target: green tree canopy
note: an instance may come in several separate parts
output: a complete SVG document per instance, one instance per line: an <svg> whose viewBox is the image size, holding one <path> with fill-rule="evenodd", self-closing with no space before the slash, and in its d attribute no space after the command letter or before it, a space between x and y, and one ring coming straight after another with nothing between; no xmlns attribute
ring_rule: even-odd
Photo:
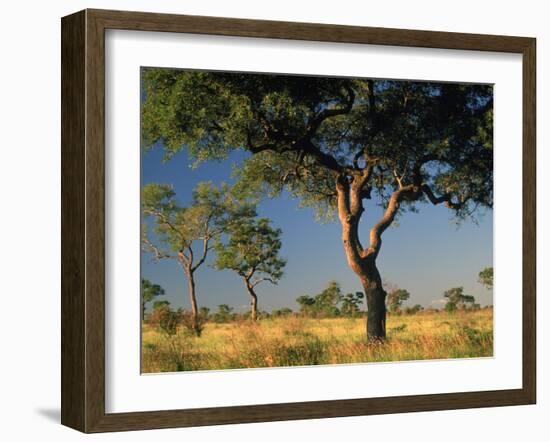
<svg viewBox="0 0 550 442"><path fill-rule="evenodd" d="M226 304L222 304L218 305L218 311L213 314L213 318L214 322L219 323L229 322L230 321L234 319L236 315L233 312L233 308Z"/></svg>
<svg viewBox="0 0 550 442"><path fill-rule="evenodd" d="M192 319L197 335L200 335L200 321L195 288L195 272L205 262L209 252L214 248L214 243L222 233L227 225L243 217L249 217L255 214L254 206L234 196L227 184L218 188L209 182L201 182L194 188L191 204L187 207L180 207L175 198L175 193L170 185L154 183L145 184L142 191L142 209L144 216L151 219L156 237L156 241L151 240L146 230L147 224L143 223L142 240L145 250L153 254L155 260L172 259L178 262L187 278L189 299L191 304Z"/></svg>
<svg viewBox="0 0 550 442"><path fill-rule="evenodd" d="M234 271L243 279L251 299L251 317L256 320L258 300L255 287L266 281L276 285L282 276L286 261L279 256L280 249L282 244L280 238L282 231L271 227L269 218L239 217L237 221L228 223L224 231L225 242L221 236L216 245L216 255L215 268L220 269L229 269Z"/></svg>
<svg viewBox="0 0 550 442"><path fill-rule="evenodd" d="M241 218L236 222L231 223L224 231L226 238L225 243L221 238L216 244L216 259L215 266L219 269L229 269L234 271L249 282L254 287L265 281L276 284L282 276L286 261L278 256L282 245L280 238L282 231L271 227L269 218L248 218Z"/></svg>
<svg viewBox="0 0 550 442"><path fill-rule="evenodd" d="M492 86L484 85L292 76L260 74L217 73L163 69L147 69L143 74L146 98L143 107L143 145L146 149L161 140L168 158L185 147L194 160L223 159L234 149L245 149L255 154L247 160L239 175L249 184L276 194L285 187L307 204L323 209L336 207L335 176L342 175L351 178L369 172L362 185L365 198L374 190L383 204L388 201L392 192L405 187L407 206L422 200L445 203L460 217L469 216L477 205L492 206Z"/></svg>
<svg viewBox="0 0 550 442"><path fill-rule="evenodd" d="M229 186L225 184L218 188L210 182L199 182L193 191L191 204L187 207L180 207L175 198L175 193L171 185L166 184L150 183L143 186L142 197L142 206L143 214L152 218L154 222L154 230L160 243L165 246L165 251L154 247L145 235L144 241L148 251L153 252L158 259L171 257L175 252L185 262L191 264L191 269L195 269L203 263L207 252L213 248L214 242L224 230L225 226L241 217L248 217L255 214L255 207L235 197ZM196 240L203 244L199 261L193 264L194 255L193 244Z"/></svg>
<svg viewBox="0 0 550 442"><path fill-rule="evenodd" d="M447 298L447 303L445 307L446 311L453 311L457 309L466 309L475 305L475 299L473 296L464 294L464 287L456 287L448 290L444 292L444 297Z"/></svg>
<svg viewBox="0 0 550 442"><path fill-rule="evenodd" d="M170 302L167 300L158 300L153 302L153 310L156 310L171 306L170 305Z"/></svg>
<svg viewBox="0 0 550 442"><path fill-rule="evenodd" d="M388 308L391 312L395 313L399 311L402 305L402 303L410 298L410 294L407 290L403 289L395 288L389 292L386 301Z"/></svg>
<svg viewBox="0 0 550 442"><path fill-rule="evenodd" d="M142 311L142 320L145 316L146 305L155 299L156 297L163 296L165 293L164 289L158 284L153 284L150 280L146 279L141 279L141 289Z"/></svg>
<svg viewBox="0 0 550 442"><path fill-rule="evenodd" d="M493 288L493 267L487 267L480 271L478 277L478 281L486 287L487 289L492 290Z"/></svg>
<svg viewBox="0 0 550 442"><path fill-rule="evenodd" d="M342 315L349 316L353 316L359 313L361 305L363 302L364 294L361 292L357 292L353 293L348 293L342 297L340 310Z"/></svg>
<svg viewBox="0 0 550 442"><path fill-rule="evenodd" d="M305 295L300 296L296 300L300 306L300 310L303 314L318 317L331 317L340 315L340 310L337 305L342 301L343 297L340 285L337 281L330 281L322 292L312 297Z"/></svg>

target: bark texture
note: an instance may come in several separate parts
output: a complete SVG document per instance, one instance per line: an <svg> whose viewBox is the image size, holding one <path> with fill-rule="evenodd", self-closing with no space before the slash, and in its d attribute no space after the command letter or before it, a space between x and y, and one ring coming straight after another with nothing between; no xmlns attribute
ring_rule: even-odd
<svg viewBox="0 0 550 442"><path fill-rule="evenodd" d="M245 278L245 283L249 294L251 298L251 316L252 320L256 320L257 318L258 297L254 290L254 286L249 280Z"/></svg>
<svg viewBox="0 0 550 442"><path fill-rule="evenodd" d="M188 283L188 294L191 307L191 311L192 317L191 316L193 330L196 336L200 336L202 331L200 326L198 313L198 309L196 297L196 291L194 277L194 272L190 270L187 275Z"/></svg>
<svg viewBox="0 0 550 442"><path fill-rule="evenodd" d="M365 249L360 242L358 228L361 217L364 211L362 200L370 197L370 189L368 183L372 170L369 166L352 177L341 175L337 178L336 186L337 192L338 214L342 229L342 240L348 264L360 280L365 292L368 311L366 328L368 342L382 342L386 337L386 308L385 303L386 293L383 288L381 278L376 265L376 260L382 244L382 234L392 223L399 209L400 202L406 198L416 198L422 190L419 186L401 186L392 194L382 217L371 229L369 237L369 247Z"/></svg>

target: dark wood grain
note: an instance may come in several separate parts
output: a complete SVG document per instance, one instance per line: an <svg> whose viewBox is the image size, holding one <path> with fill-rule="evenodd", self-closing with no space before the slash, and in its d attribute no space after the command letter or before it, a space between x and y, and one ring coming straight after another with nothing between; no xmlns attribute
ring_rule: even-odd
<svg viewBox="0 0 550 442"><path fill-rule="evenodd" d="M114 431L301 419L528 404L534 403L536 398L535 306L536 296L536 199L535 46L533 38L312 24L114 11L86 10L62 19L62 357L62 423L84 432ZM343 400L111 414L105 414L105 137L104 33L106 29L120 29L333 42L519 53L523 56L523 385L521 389Z"/></svg>
<svg viewBox="0 0 550 442"><path fill-rule="evenodd" d="M61 342L62 403L61 412L61 423L81 430L85 428L85 409L86 403L84 374L86 369L85 324L85 262L86 252L84 244L85 238L85 201L84 197L85 153L85 54L83 50L85 38L85 12L80 12L63 19L62 36L62 98L62 126L61 189L62 193L61 208L62 255L61 272L62 281L61 312L62 325Z"/></svg>
<svg viewBox="0 0 550 442"><path fill-rule="evenodd" d="M102 10L87 10L95 19L101 21L106 29L118 29L220 35L313 41L401 46L484 51L515 52L520 54L530 39L522 37L442 32L399 29L290 22L197 16Z"/></svg>
<svg viewBox="0 0 550 442"><path fill-rule="evenodd" d="M533 404L536 402L536 41L532 38L523 51L523 182L523 325L523 388L529 396Z"/></svg>

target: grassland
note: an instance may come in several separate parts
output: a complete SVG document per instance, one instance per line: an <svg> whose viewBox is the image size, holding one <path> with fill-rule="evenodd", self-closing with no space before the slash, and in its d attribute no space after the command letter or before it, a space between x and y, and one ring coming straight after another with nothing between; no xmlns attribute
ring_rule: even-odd
<svg viewBox="0 0 550 442"><path fill-rule="evenodd" d="M370 362L482 357L493 356L492 308L476 311L461 311L450 313L440 311L419 313L412 315L389 315L387 321L388 340L384 344L368 345L365 340L365 318L333 318L319 319L296 316L263 319L256 322L245 320L219 324L207 323L200 339L192 336L181 327L175 335L169 336L150 324L144 323L142 331L142 373L148 373L199 370L226 369Z"/></svg>

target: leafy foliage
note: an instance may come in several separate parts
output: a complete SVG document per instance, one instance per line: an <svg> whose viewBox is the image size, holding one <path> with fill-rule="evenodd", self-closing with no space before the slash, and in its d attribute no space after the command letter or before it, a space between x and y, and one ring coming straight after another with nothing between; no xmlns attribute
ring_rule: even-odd
<svg viewBox="0 0 550 442"><path fill-rule="evenodd" d="M285 187L303 203L317 208L322 215L336 205L335 178L340 175L351 181L368 168L373 168L363 194L368 198L373 191L384 206L391 193L401 186L414 184L419 188L408 196L402 207L414 208L415 203L429 200L446 203L460 219L472 215L478 206L492 207L492 128L493 102L491 86L443 83L252 74L220 73L159 69L143 69L145 96L142 115L143 127L142 145L146 149L161 140L168 158L185 147L196 161L225 158L233 149L244 149L252 153L239 172L243 191L262 191L275 195Z"/></svg>
<svg viewBox="0 0 550 442"><path fill-rule="evenodd" d="M166 307L170 305L170 301L166 300L155 300L153 304L153 309L154 311L159 309L163 307Z"/></svg>
<svg viewBox="0 0 550 442"><path fill-rule="evenodd" d="M400 312L402 303L410 298L410 294L407 290L395 288L389 292L386 299L386 303L388 308L390 312L395 313Z"/></svg>
<svg viewBox="0 0 550 442"><path fill-rule="evenodd" d="M353 316L359 313L361 304L363 303L364 294L362 292L350 293L343 296L340 285L337 281L330 281L322 292L314 296L302 295L295 300L299 304L301 313L306 316L319 317L333 317L342 315L349 316Z"/></svg>
<svg viewBox="0 0 550 442"><path fill-rule="evenodd" d="M153 283L147 279L141 279L141 289L142 311L142 319L145 315L146 305L155 299L156 297L163 296L165 293L164 289L159 285Z"/></svg>
<svg viewBox="0 0 550 442"><path fill-rule="evenodd" d="M292 309L291 309L287 307L283 307L283 308L273 310L271 313L271 316L276 317L286 317L292 315L293 313Z"/></svg>
<svg viewBox="0 0 550 442"><path fill-rule="evenodd" d="M478 281L485 286L488 290L492 290L493 288L493 267L487 267L480 271L480 272L478 276Z"/></svg>
<svg viewBox="0 0 550 442"><path fill-rule="evenodd" d="M444 292L444 297L448 299L448 300L445 306L445 311L452 312L458 309L466 309L474 307L478 307L475 303L475 299L473 296L464 294L464 290L463 287L456 287L448 290Z"/></svg>
<svg viewBox="0 0 550 442"><path fill-rule="evenodd" d="M226 304L220 304L219 306L218 304L218 309L212 316L213 321L217 323L223 323L228 322L234 319L235 319L236 315L237 314L233 313L233 308Z"/></svg>
<svg viewBox="0 0 550 442"><path fill-rule="evenodd" d="M423 310L423 308L420 304L416 304L412 307L406 307L404 313L409 315L413 315L422 310Z"/></svg>
<svg viewBox="0 0 550 442"><path fill-rule="evenodd" d="M177 328L181 319L181 310L177 310L175 311L171 309L169 301L158 301L154 303L153 310L149 316L149 322L154 325L167 336L174 336L177 332Z"/></svg>
<svg viewBox="0 0 550 442"><path fill-rule="evenodd" d="M235 197L230 190L229 185L222 185L219 189L210 182L199 182L194 190L191 204L187 207L180 207L175 200L175 193L170 185L154 183L150 183L143 186L142 195L142 208L144 215L152 218L154 222L154 230L160 242L166 246L166 250L154 249L144 233L144 241L149 251L154 251L157 258L179 258L183 252L192 261L192 246L194 241L203 241L206 250L211 249L211 242L220 236L228 222L233 222L241 216L250 216L254 211L254 207Z"/></svg>
<svg viewBox="0 0 550 442"><path fill-rule="evenodd" d="M360 308L363 303L364 294L361 292L357 292L353 293L348 293L342 297L341 302L341 314L345 316L354 316L360 313Z"/></svg>
<svg viewBox="0 0 550 442"><path fill-rule="evenodd" d="M203 306L199 308L199 315L206 321L208 320L210 313L210 308Z"/></svg>
<svg viewBox="0 0 550 442"><path fill-rule="evenodd" d="M216 260L215 265L217 269L228 269L232 270L245 279L254 287L265 280L275 285L282 276L286 261L278 256L282 244L280 238L281 230L272 228L269 219L249 217L241 218L236 222L230 223L224 232L228 241L224 242L220 239L216 244Z"/></svg>
<svg viewBox="0 0 550 442"><path fill-rule="evenodd" d="M187 207L179 207L175 200L175 194L170 185L150 183L143 187L142 196L142 206L143 214L152 219L158 243L153 243L147 235L146 228L142 233L142 240L145 250L151 253L157 261L163 259L173 259L179 263L188 281L191 310L190 320L196 336L201 336L203 318L199 315L195 290L194 273L206 260L208 253L213 247L213 242L217 240L226 226L242 217L248 217L255 213L255 208L245 201L235 197L227 185L222 185L220 189L209 182L201 182L194 188L191 205ZM201 250L197 251L195 243L202 245Z"/></svg>

